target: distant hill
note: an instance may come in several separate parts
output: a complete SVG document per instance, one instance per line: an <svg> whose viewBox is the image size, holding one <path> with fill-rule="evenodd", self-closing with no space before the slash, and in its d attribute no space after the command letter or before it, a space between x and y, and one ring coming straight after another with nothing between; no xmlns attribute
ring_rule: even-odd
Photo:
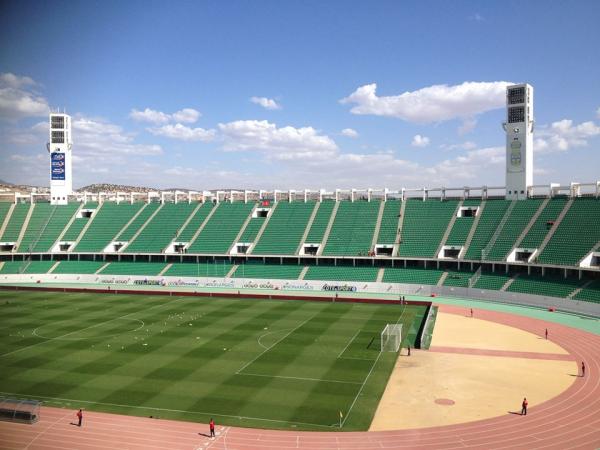
<svg viewBox="0 0 600 450"><path fill-rule="evenodd" d="M97 183L82 187L76 190L76 192L89 192L93 193L104 192L135 192L144 193L152 191L160 191L160 189L149 187L134 186L113 184L105 183Z"/></svg>

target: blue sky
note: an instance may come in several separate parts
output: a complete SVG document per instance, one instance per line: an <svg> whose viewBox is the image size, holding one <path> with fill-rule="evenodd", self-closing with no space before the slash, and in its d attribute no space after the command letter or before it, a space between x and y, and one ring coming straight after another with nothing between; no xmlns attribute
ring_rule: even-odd
<svg viewBox="0 0 600 450"><path fill-rule="evenodd" d="M557 2L445 2L224 1L204 2L60 2L4 1L0 15L0 180L48 185L47 108L65 108L74 118L74 187L96 182L202 189L225 188L418 187L504 185L504 89L507 82L530 82L535 88L535 183L600 180L600 1Z"/></svg>

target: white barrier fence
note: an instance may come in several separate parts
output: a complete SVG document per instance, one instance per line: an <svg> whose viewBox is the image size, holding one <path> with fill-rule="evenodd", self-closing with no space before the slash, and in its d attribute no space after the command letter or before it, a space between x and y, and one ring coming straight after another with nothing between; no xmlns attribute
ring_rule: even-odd
<svg viewBox="0 0 600 450"><path fill-rule="evenodd" d="M464 298L544 308L554 307L558 310L600 317L600 304L572 299L482 289L440 286L368 282L350 282L291 280L275 280L236 278L144 276L38 274L13 274L9 275L0 275L0 284L33 284L37 283L52 284L82 284L115 289L146 288L158 288L168 290L221 289L242 290L250 289L300 294L307 293L324 295L349 294L385 294L396 298L400 295L417 295L425 297L435 296Z"/></svg>

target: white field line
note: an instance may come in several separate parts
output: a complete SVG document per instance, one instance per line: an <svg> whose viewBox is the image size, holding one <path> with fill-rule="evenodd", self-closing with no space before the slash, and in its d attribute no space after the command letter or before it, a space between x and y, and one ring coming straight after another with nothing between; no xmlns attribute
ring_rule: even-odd
<svg viewBox="0 0 600 450"><path fill-rule="evenodd" d="M293 328L287 333L282 337L250 361L248 362L242 367L235 372L236 374L240 374L245 368L249 366L264 354L286 338L292 333L314 318L320 312L317 312L312 316L307 319L294 328Z"/></svg>
<svg viewBox="0 0 600 450"><path fill-rule="evenodd" d="M43 325L33 330L32 334L37 337L49 340L79 341L83 340L96 339L102 339L121 335L125 333L134 332L138 331L145 327L145 323L141 319L129 318L128 317L120 320L124 320L136 321L141 324L141 325L134 329L114 334L97 336L97 337L71 338L65 339L61 337L57 338L52 338L39 334L37 330L47 325ZM71 322L76 319L70 319L72 320L63 321L57 322Z"/></svg>
<svg viewBox="0 0 600 450"><path fill-rule="evenodd" d="M318 378L298 377L288 376L272 375L251 373L244 372L236 375L252 376L270 378L276 378L296 380L307 381L328 382L333 383L348 384L359 385L362 383L348 381L334 380Z"/></svg>
<svg viewBox="0 0 600 450"><path fill-rule="evenodd" d="M42 344L56 340L60 340L67 336L105 324L116 320L123 319L131 315L142 313L158 307L162 307L173 303L182 300L182 298L177 298L177 299L145 309L126 314L122 316L114 318L77 330L64 334L55 338L53 338L23 347L7 353L0 355L0 358L14 354L22 351L28 349L35 347Z"/></svg>
<svg viewBox="0 0 600 450"><path fill-rule="evenodd" d="M354 335L351 339L338 355L337 358L339 359L341 356L351 344L358 335L360 333L361 329L359 329Z"/></svg>
<svg viewBox="0 0 600 450"><path fill-rule="evenodd" d="M362 361L373 361L376 359L370 358L366 358L350 357L346 357L340 356L342 357L338 357L338 359L359 360Z"/></svg>
<svg viewBox="0 0 600 450"><path fill-rule="evenodd" d="M343 420L342 420L340 428L344 428L343 427L353 408L365 385L372 372L378 361L382 353L381 349L371 368L364 380L350 407L346 413ZM406 305L403 305L402 311L396 322L397 325L402 318L406 308Z"/></svg>
<svg viewBox="0 0 600 450"><path fill-rule="evenodd" d="M70 411L66 413L66 414L50 424L42 431L35 436L27 445L24 449L25 450L29 449L30 446L39 438L43 436L43 435L57 424L62 421L68 416L72 414L72 412Z"/></svg>
<svg viewBox="0 0 600 450"><path fill-rule="evenodd" d="M265 349L268 349L268 347L262 344L261 339L271 334L278 333L278 332L287 331L291 329L289 328L283 328L285 329L276 330L265 333L258 337L257 340L258 344Z"/></svg>
<svg viewBox="0 0 600 450"><path fill-rule="evenodd" d="M341 427L342 429L344 425L352 410L366 383L377 363L382 353L380 350L378 357L375 360L370 370L365 378L362 383L360 388L355 397L350 407L346 413L343 420L342 421L340 429Z"/></svg>
<svg viewBox="0 0 600 450"><path fill-rule="evenodd" d="M38 398L50 400L55 400L64 402L83 403L95 405L99 405L146 410L159 411L163 411L179 413L231 418L238 419L244 419L280 423L286 423L311 426L326 428L331 428L331 426L327 425L293 421L262 418L257 417L234 415L219 414L214 412L190 411L174 409L144 406L109 403L82 400L61 398L36 395L11 393L9 392L0 392L0 393L5 395L32 398Z"/></svg>

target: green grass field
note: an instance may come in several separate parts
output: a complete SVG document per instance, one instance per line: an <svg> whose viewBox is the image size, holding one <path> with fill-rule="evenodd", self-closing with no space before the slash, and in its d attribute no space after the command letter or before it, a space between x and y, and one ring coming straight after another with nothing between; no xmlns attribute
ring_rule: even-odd
<svg viewBox="0 0 600 450"><path fill-rule="evenodd" d="M413 345L425 311L424 306L413 306L236 299L216 299L185 297L0 291L0 395L40 399L50 406L90 409L115 413L207 422L211 416L221 424L267 428L318 430L339 430L340 410L343 414L342 430L367 430L396 359L397 353L380 352L380 333L386 323L403 322L403 342Z"/></svg>

